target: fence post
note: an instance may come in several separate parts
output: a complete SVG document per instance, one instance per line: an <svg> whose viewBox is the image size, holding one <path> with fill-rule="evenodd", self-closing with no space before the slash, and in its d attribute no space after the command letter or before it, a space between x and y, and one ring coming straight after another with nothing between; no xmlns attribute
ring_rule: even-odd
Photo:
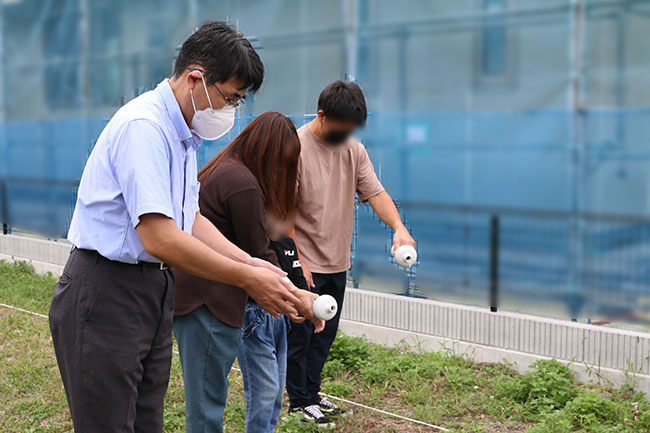
<svg viewBox="0 0 650 433"><path fill-rule="evenodd" d="M489 300L491 312L498 312L499 273L499 219L498 215L492 215L490 223L490 298Z"/></svg>
<svg viewBox="0 0 650 433"><path fill-rule="evenodd" d="M1 212L0 217L2 221L2 231L4 235L8 234L8 203L7 192L6 181L3 177L0 181L0 202Z"/></svg>

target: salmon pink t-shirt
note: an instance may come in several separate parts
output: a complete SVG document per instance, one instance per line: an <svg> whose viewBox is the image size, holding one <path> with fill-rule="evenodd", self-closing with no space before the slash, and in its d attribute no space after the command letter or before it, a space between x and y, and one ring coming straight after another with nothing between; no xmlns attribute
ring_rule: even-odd
<svg viewBox="0 0 650 433"><path fill-rule="evenodd" d="M302 145L299 163L298 208L296 219L296 241L303 261L313 273L337 273L350 269L350 251L353 226L355 194L364 202L385 190L375 174L374 169L364 145L352 137L340 145L328 144L314 134L306 124L297 131Z"/></svg>

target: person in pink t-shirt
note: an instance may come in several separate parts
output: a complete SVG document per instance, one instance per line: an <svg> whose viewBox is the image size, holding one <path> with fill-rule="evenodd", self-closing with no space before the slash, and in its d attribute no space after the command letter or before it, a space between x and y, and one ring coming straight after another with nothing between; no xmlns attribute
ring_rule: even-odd
<svg viewBox="0 0 650 433"><path fill-rule="evenodd" d="M364 145L352 136L355 129L365 124L367 113L364 95L358 85L350 82L337 81L328 85L319 96L317 117L297 131L302 148L299 160L297 214L293 236L297 245L300 261L309 287L316 293L333 295L339 305L339 313L329 321L321 333L314 334L311 323L294 325L288 335L287 384L291 412L302 412L306 420L320 423L319 417L326 419L345 414L339 407L319 396L321 372L337 332L346 283L346 273L350 266L350 249L353 225L355 195L363 202L369 202L379 218L394 230L393 250L403 245L414 246L414 241L403 224L393 201L378 179Z"/></svg>

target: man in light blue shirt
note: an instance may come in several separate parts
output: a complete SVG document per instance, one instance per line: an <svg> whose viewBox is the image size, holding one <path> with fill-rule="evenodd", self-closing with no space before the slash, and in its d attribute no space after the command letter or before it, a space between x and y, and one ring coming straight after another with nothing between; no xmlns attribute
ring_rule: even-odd
<svg viewBox="0 0 650 433"><path fill-rule="evenodd" d="M202 138L214 139L226 133L234 123L234 110L248 90L256 91L262 83L264 71L260 59L244 36L227 23L211 22L205 24L184 42L176 61L174 76L122 107L104 129L88 160L82 177L69 236L74 248L56 287L50 311L50 324L55 350L76 432L163 432L163 399L168 383L171 360L174 283L168 264L206 279L220 281L240 287L272 314L311 315L311 310L282 279L284 273L267 262L251 257L229 242L198 210L198 192L196 150Z"/></svg>
<svg viewBox="0 0 650 433"><path fill-rule="evenodd" d="M153 90L132 101L120 109L105 128L87 162L81 181L76 205L68 235L69 241L78 248L95 250L105 258L126 263L161 262L145 250L136 231L141 215L156 213L172 219L178 228L191 235L198 206L198 191L196 151L202 140L191 131L183 116L169 81L165 79Z"/></svg>

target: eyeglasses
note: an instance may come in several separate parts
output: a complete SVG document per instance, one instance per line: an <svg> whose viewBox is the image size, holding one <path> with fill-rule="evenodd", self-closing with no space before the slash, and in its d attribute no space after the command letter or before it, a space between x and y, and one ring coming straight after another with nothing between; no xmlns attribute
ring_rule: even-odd
<svg viewBox="0 0 650 433"><path fill-rule="evenodd" d="M245 102L245 96L237 100L234 100L225 95L219 88L215 83L211 84L215 87L228 104L236 108L237 108L244 104ZM194 70L202 72L208 79L209 80L211 80L207 72L202 69L198 68L188 68L188 70Z"/></svg>

